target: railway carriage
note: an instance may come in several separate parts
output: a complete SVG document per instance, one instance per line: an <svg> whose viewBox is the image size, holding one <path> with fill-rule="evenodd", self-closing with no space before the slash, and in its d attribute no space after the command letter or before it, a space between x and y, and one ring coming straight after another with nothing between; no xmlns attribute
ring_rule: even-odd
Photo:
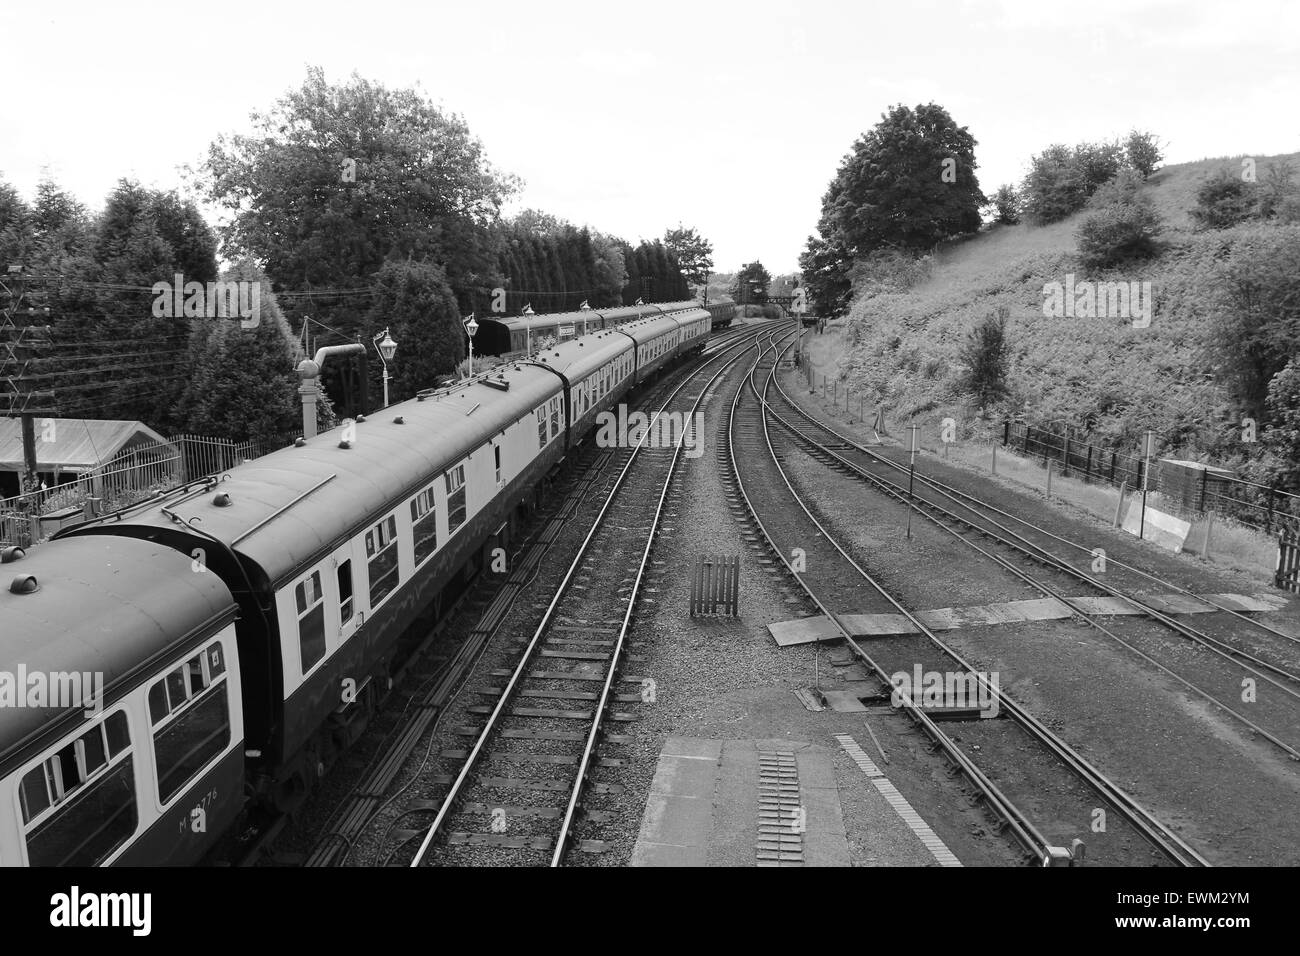
<svg viewBox="0 0 1300 956"><path fill-rule="evenodd" d="M287 812L298 805L337 754L359 735L388 688L399 643L439 616L498 548L508 549L515 520L601 412L680 355L704 345L709 328L707 311L678 309L556 345L531 361L514 362L406 402L116 513L65 529L31 555L4 566L21 569L0 601L0 668L105 672L104 708L88 719L76 707L41 711L0 708L0 865L199 862L249 803Z"/></svg>
<svg viewBox="0 0 1300 956"><path fill-rule="evenodd" d="M635 340L619 331L607 331L584 337L576 342L564 343L537 356L536 362L554 370L564 382L568 420L572 423L569 440L571 444L578 444L601 412L611 408L626 394L633 381L635 356Z"/></svg>
<svg viewBox="0 0 1300 956"><path fill-rule="evenodd" d="M427 607L436 613L482 565L485 548L506 547L514 513L565 452L565 411L559 379L534 365L512 365L464 385L396 405L356 425L350 442L340 428L238 467L200 496L144 510L117 522L75 527L68 534L129 535L165 544L187 554L202 548L212 569L231 585L242 611L237 631L243 660L257 662L245 684L250 775L258 792L279 809L293 809L336 754L360 733L387 686L388 662L397 640Z"/></svg>
<svg viewBox="0 0 1300 956"><path fill-rule="evenodd" d="M0 690L0 865L185 864L201 857L213 836L226 831L244 806L244 742L240 656L236 638L236 603L224 582L185 554L154 542L99 536L47 543L2 566L7 587L0 594L0 671L10 688Z"/></svg>

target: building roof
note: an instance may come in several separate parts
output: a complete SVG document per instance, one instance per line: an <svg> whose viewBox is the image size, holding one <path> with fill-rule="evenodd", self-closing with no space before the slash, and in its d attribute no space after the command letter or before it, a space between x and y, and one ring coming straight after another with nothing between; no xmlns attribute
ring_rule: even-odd
<svg viewBox="0 0 1300 956"><path fill-rule="evenodd" d="M48 470L57 466L64 469L88 470L110 460L132 441L143 438L148 443L167 444L166 438L138 421L46 418L39 418L36 423L37 435L36 449L38 467ZM3 417L0 421L0 471L23 471L24 463L20 419ZM42 433L48 420L53 422L53 440L43 440Z"/></svg>

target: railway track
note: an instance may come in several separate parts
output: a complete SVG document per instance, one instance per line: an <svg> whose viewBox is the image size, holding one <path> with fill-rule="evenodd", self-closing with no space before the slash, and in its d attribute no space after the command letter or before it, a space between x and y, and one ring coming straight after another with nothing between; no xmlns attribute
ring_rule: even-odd
<svg viewBox="0 0 1300 956"><path fill-rule="evenodd" d="M441 799L426 806L435 815L411 854L414 838L392 852L389 859L408 856L409 866L473 863L561 866L574 848L597 853L605 848L599 837L579 838L579 827L597 832L609 814L584 806L589 794L615 792L593 778L600 767L620 764L601 748L623 741L606 727L634 717L619 705L635 707L647 694L646 680L628 672L625 665L636 662L628 636L682 452L681 446L655 447L648 429L637 446L620 451L612 468L617 474L599 513L532 636L519 653L517 666L492 672L499 685L477 689L495 702L469 708L484 719L483 725L458 728L457 733L467 739L467 748L443 751L442 758L460 764ZM691 418L715 383L745 355L760 333L751 327L714 350L669 393L651 419L677 411Z"/></svg>
<svg viewBox="0 0 1300 956"><path fill-rule="evenodd" d="M301 860L305 867L345 866L373 820L405 792L412 782L393 788L401 769L422 740L436 731L452 700L460 693L486 648L509 613L522 589L533 582L552 542L606 470L611 455L589 444L572 464L573 488L564 500L530 530L510 558L511 574L502 582L481 582L463 594L440 620L412 642L414 649L393 673L393 689L380 711L399 715L375 730L384 736L361 771L351 771L351 780L342 798L336 800L322 823L315 826L312 849ZM276 842L287 828L288 817L279 815L251 823L238 837L238 844L229 854L235 866L254 866L266 856L277 860ZM703 363L754 334L758 327L741 326L715 333L704 350L679 372L688 375L693 364ZM669 375L652 384L641 400L652 407L671 387L677 376ZM465 633L452 645L443 636L458 630L457 620L473 614L473 624L461 624ZM300 855L289 853L282 859L296 863Z"/></svg>
<svg viewBox="0 0 1300 956"><path fill-rule="evenodd" d="M960 541L962 545L1047 597L1058 601L1100 633L1241 724L1295 761L1300 758L1300 750L1283 736L1300 725L1300 675L1286 657L1300 642L1262 622L1124 563L1107 561L1114 569L1222 611L1274 640L1263 650L1272 660L1164 612L1140 594L1089 573L1062 555L1061 544L1093 563L1094 549L1056 536L932 477L917 473L914 482L907 481L907 466L832 429L799 407L774 375L765 385L764 397L769 417L814 457L915 510L925 520ZM1166 664L1155 648L1142 649L1139 636L1128 632L1144 617L1188 641L1225 667L1225 694L1216 694L1187 674L1186 665ZM1062 588L1080 583L1099 596L1119 599L1140 613L1124 624L1104 622ZM1239 689L1243 675L1267 686L1269 709L1251 718L1223 698ZM1034 575L1025 570L1026 566L1038 568Z"/></svg>
<svg viewBox="0 0 1300 956"><path fill-rule="evenodd" d="M727 474L745 511L782 563L841 634L851 653L887 688L893 673L920 665L927 671L957 669L966 674L978 673L874 579L800 499L783 465L782 431L769 428L772 412L764 399L783 349L775 332L749 371L748 389L738 390L725 426ZM1069 861L1070 851L1055 841L1068 832L1087 832L1087 822L1099 799L1123 821L1103 835L1096 835L1088 855L1102 862L1204 866L1208 861L1036 718L981 675L981 689L1010 720L963 721L962 739L980 750L979 763L938 725L937 716L907 693L900 694L901 709L966 777L992 813L1031 859L1045 865ZM1059 790L1063 768L1076 783L1066 802L1072 805L1056 837L1048 835L983 768L994 763L1006 778L1043 776ZM871 652L847 630L837 615L885 606L905 617L917 632L873 645ZM1145 853L1125 849L1128 835L1138 835L1145 844ZM791 548L803 550L802 570L797 570L790 560ZM1026 791L1026 801L1037 795Z"/></svg>

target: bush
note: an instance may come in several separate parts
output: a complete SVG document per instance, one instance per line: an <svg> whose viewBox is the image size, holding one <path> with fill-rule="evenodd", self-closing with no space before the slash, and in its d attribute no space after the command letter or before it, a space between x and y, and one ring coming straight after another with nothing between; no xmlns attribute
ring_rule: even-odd
<svg viewBox="0 0 1300 956"><path fill-rule="evenodd" d="M1135 130L1130 132L1125 144L1125 155L1129 166L1135 170L1144 178L1149 177L1164 157L1155 134Z"/></svg>
<svg viewBox="0 0 1300 956"><path fill-rule="evenodd" d="M875 294L883 292L905 292L926 279L930 272L931 260L929 256L918 256L910 252L891 247L877 250L855 263L849 274L855 294Z"/></svg>
<svg viewBox="0 0 1300 956"><path fill-rule="evenodd" d="M1295 491L1300 488L1300 357L1290 362L1272 378L1268 386L1266 406L1269 414L1269 425L1262 437L1277 460L1274 476L1285 490Z"/></svg>
<svg viewBox="0 0 1300 956"><path fill-rule="evenodd" d="M968 366L961 383L963 388L977 397L980 407L984 409L1007 395L1006 381L1009 361L1009 348L1006 337L1006 322L1010 311L1004 307L993 314L987 315L970 333L961 353L961 360Z"/></svg>
<svg viewBox="0 0 1300 956"><path fill-rule="evenodd" d="M1048 147L1042 154L1032 157L1030 171L1022 185L1023 211L1028 218L1040 225L1062 220L1083 206L1088 197L1085 183L1071 150L1063 145L1056 144Z"/></svg>
<svg viewBox="0 0 1300 956"><path fill-rule="evenodd" d="M1087 267L1094 268L1112 266L1133 259L1151 256L1158 252L1157 238L1160 231L1160 219L1150 198L1142 192L1140 172L1126 169L1096 192L1089 203L1091 214L1085 218L1076 234L1080 258Z"/></svg>
<svg viewBox="0 0 1300 956"><path fill-rule="evenodd" d="M1270 163L1264 178L1259 187L1255 213L1259 218L1266 219L1277 218L1284 221L1292 221L1283 219L1283 210L1289 216L1293 216L1297 202L1300 198L1295 182L1295 170L1291 163L1286 161Z"/></svg>
<svg viewBox="0 0 1300 956"><path fill-rule="evenodd" d="M1021 198L1019 193L1013 185L1003 184L996 192L991 203L994 210L994 222L1007 225L1019 223L1021 212Z"/></svg>
<svg viewBox="0 0 1300 956"><path fill-rule="evenodd" d="M1197 190L1197 206L1191 210L1191 215L1200 230L1224 229L1243 222L1251 216L1253 205L1250 185L1227 169L1221 168L1207 178Z"/></svg>

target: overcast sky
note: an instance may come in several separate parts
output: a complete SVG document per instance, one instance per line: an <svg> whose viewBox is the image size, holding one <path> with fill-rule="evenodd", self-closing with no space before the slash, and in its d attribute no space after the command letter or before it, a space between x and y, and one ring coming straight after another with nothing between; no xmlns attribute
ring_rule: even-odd
<svg viewBox="0 0 1300 956"><path fill-rule="evenodd" d="M1029 156L1051 143L1118 137L1134 126L1159 133L1172 163L1228 154L1267 155L1300 149L1300 3L1289 0L1190 2L927 2L641 0L394 3L388 0L202 3L7 0L1 9L0 175L30 199L43 169L94 209L124 174L163 189L181 185L178 166L198 163L216 133L247 130L249 111L266 109L317 64L333 82L355 72L391 87L419 85L437 104L463 115L496 166L525 180L520 203L635 240L656 237L679 222L696 227L714 243L716 267L725 272L757 257L774 273L790 271L817 219L824 189L853 141L895 103L939 102L976 137L979 182L986 192L1023 176Z"/></svg>

